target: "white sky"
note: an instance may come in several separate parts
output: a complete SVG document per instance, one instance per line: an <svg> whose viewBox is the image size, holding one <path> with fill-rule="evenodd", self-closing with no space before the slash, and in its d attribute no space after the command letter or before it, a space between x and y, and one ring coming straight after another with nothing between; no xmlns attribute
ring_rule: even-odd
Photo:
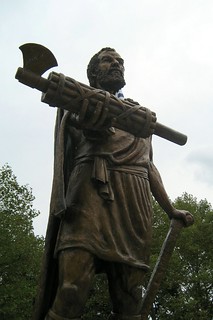
<svg viewBox="0 0 213 320"><path fill-rule="evenodd" d="M53 159L53 138L55 110L40 102L41 93L21 84L14 77L18 67L22 66L22 56L19 46L25 43L34 42L46 46L54 53L59 66L45 73L45 77L53 70L62 73L86 84L86 67L91 56L103 47L109 46L115 48L125 60L125 77L127 85L124 89L125 96L134 100L156 112L160 123L182 132L189 136L186 146L179 146L155 136L153 141L155 163L160 172L169 196L173 200L185 191L200 199L206 199L213 204L213 144L212 140L213 132L213 80L213 0L93 0L39 0L35 1L25 0L1 0L0 21L1 58L0 97L1 114L0 119L0 165L7 163L11 166L20 184L27 184L32 187L35 198L34 207L42 212L35 222L35 234L45 234L51 188Z"/></svg>

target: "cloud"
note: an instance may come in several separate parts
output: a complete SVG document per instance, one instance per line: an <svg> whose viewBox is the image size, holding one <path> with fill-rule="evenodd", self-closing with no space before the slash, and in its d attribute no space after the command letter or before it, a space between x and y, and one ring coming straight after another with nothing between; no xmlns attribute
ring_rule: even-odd
<svg viewBox="0 0 213 320"><path fill-rule="evenodd" d="M197 149L190 152L186 159L189 165L193 166L194 175L197 180L202 182L210 186L213 186L213 145L209 145L204 147L198 148Z"/></svg>

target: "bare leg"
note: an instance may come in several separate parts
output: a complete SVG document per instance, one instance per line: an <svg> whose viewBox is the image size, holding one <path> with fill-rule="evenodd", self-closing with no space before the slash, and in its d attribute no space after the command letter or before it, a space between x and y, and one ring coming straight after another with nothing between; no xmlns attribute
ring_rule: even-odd
<svg viewBox="0 0 213 320"><path fill-rule="evenodd" d="M107 272L109 284L109 290L113 306L113 312L109 319L140 319L141 308L142 304L142 287L144 277L146 273L143 269L134 268L130 266L117 263L113 263L108 266Z"/></svg>
<svg viewBox="0 0 213 320"><path fill-rule="evenodd" d="M84 250L78 249L67 249L59 252L59 283L56 296L53 305L49 314L50 319L54 319L54 317L60 319L74 319L78 318L82 315L82 311L87 300L89 291L95 272L94 259L93 255L88 252Z"/></svg>

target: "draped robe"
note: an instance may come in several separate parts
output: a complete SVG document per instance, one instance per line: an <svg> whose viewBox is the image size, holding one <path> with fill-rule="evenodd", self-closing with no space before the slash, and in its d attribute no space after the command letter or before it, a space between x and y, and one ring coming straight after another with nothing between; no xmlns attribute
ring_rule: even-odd
<svg viewBox="0 0 213 320"><path fill-rule="evenodd" d="M57 285L57 257L58 251L68 248L83 248L102 260L124 263L147 270L150 250L152 217L152 205L149 181L149 169L152 164L152 157L151 138L141 139L119 129L111 128L104 133L78 130L71 125L69 112L59 109L56 122L55 135L55 150L53 183L50 207L50 213L45 243L45 249L39 290L35 305L34 320L42 320L53 302Z"/></svg>

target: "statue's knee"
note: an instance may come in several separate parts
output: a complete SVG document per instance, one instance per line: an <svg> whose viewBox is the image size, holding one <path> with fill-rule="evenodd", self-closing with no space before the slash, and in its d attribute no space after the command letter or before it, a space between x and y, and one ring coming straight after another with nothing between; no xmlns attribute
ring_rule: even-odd
<svg viewBox="0 0 213 320"><path fill-rule="evenodd" d="M52 314L50 310L49 315L53 318L49 318L55 320L54 315L55 317L60 315L61 319L55 319L58 320L76 319L78 318L82 315L84 306L85 305L85 301L83 301L81 297L81 293L77 285L73 284L65 283L59 287L53 304L52 307Z"/></svg>
<svg viewBox="0 0 213 320"><path fill-rule="evenodd" d="M73 300L78 300L79 290L78 286L74 284L67 283L63 283L59 288L58 291L58 295L60 295L62 300L65 301L69 301L67 302L72 303Z"/></svg>

